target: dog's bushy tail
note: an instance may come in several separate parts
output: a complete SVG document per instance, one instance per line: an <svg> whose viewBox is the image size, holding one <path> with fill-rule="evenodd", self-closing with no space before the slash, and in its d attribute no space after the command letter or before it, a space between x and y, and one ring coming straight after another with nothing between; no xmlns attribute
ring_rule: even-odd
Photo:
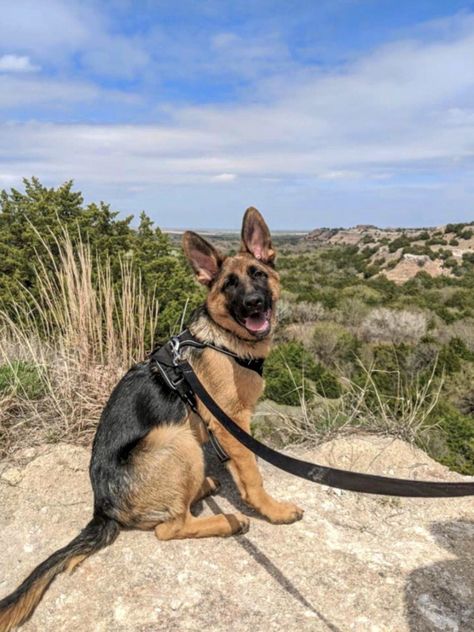
<svg viewBox="0 0 474 632"><path fill-rule="evenodd" d="M14 592L0 601L0 632L8 632L28 619L40 601L43 595L56 575L66 570L71 570L89 556L114 542L120 531L119 524L114 520L104 517L94 517L78 536L67 545L54 553L37 567Z"/></svg>

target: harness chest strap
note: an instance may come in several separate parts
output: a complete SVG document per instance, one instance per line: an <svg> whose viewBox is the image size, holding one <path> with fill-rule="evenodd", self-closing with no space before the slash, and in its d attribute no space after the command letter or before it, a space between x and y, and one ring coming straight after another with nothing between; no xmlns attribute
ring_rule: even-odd
<svg viewBox="0 0 474 632"><path fill-rule="evenodd" d="M198 349L211 348L233 358L240 366L256 372L261 376L263 375L264 358L243 358L226 348L197 340L187 328L178 335L174 337L164 345L151 353L149 358L154 362L166 384L179 395L184 402L197 414L205 426L209 436L209 440L220 461L224 463L228 461L229 457L212 431L204 422L198 414L195 395L193 390L183 378L180 365L178 361L181 349L186 346Z"/></svg>

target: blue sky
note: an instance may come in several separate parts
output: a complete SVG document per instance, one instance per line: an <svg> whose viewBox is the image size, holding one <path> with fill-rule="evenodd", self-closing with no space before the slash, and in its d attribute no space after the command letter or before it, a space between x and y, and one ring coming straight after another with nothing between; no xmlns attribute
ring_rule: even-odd
<svg viewBox="0 0 474 632"><path fill-rule="evenodd" d="M163 227L237 227L244 208L255 204L276 229L301 229L358 224L419 226L474 219L474 2L434 0L353 0L220 2L115 1L3 0L0 24L0 187L21 186L22 177L35 175L50 186L72 178L88 201L103 199L125 214L145 210Z"/></svg>

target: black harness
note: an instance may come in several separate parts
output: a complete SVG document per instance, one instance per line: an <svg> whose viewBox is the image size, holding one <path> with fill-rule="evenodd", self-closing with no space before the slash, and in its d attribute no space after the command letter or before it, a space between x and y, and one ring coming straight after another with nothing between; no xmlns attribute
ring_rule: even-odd
<svg viewBox="0 0 474 632"><path fill-rule="evenodd" d="M231 357L241 366L247 369L252 370L262 376L263 372L264 358L243 358L226 348L207 342L198 341L187 328L178 335L173 337L165 344L151 353L150 360L154 363L166 384L179 395L184 402L198 415L197 404L194 390L184 378L179 360L182 349L189 347L202 350L208 347ZM224 463L228 461L229 457L212 431L206 427L210 441L220 461Z"/></svg>
<svg viewBox="0 0 474 632"><path fill-rule="evenodd" d="M256 440L231 419L209 394L196 375L190 363L181 357L181 350L187 346L199 349L211 348L230 356L241 365L262 375L263 359L253 360L246 360L239 357L230 350L196 340L188 330L174 337L162 347L151 354L150 358L156 365L165 382L197 413L196 396L219 423L237 440L256 455L282 470L305 479L332 487L364 493L411 497L456 497L474 495L474 482L463 482L455 483L401 479L347 471L320 465L297 459L281 453ZM208 430L211 441L221 461L230 459L213 434Z"/></svg>

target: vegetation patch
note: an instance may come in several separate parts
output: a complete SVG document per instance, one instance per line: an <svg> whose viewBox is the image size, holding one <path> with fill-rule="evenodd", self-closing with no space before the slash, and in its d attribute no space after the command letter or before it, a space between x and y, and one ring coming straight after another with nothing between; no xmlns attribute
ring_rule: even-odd
<svg viewBox="0 0 474 632"><path fill-rule="evenodd" d="M265 364L266 396L283 405L298 406L302 413L285 417L288 432L281 433L293 440L320 441L336 434L358 430L399 437L426 448L433 457L461 472L474 475L474 248L472 244L474 224L450 224L444 229L378 229L369 225L352 229L319 229L304 238L277 234L278 263L283 289L274 348ZM61 440L89 442L103 406L116 382L132 363L144 358L153 345L181 329L190 311L203 300L203 292L194 281L181 253L180 236L166 235L143 212L134 226L132 217L121 218L105 203L86 205L70 181L55 189L44 187L37 179L25 180L24 190L0 193L0 449L4 454L21 444ZM239 235L215 235L222 250L238 249ZM407 278L399 277L401 269L409 271Z"/></svg>
<svg viewBox="0 0 474 632"><path fill-rule="evenodd" d="M40 366L30 362L20 361L13 361L0 365L0 397L10 396L15 394L20 397L33 400L38 400L45 392L45 388L44 373Z"/></svg>

